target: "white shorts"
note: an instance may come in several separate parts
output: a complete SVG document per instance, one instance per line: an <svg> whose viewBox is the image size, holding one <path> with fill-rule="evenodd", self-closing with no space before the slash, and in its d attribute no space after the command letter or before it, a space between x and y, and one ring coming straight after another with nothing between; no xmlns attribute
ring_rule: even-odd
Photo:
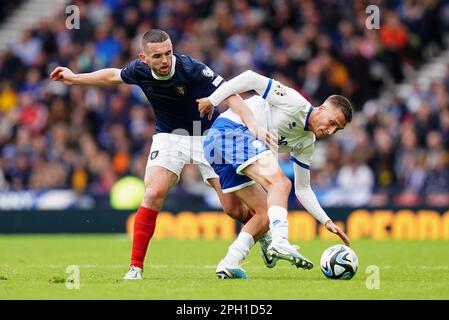
<svg viewBox="0 0 449 320"><path fill-rule="evenodd" d="M180 175L183 168L186 164L197 164L203 179L206 184L207 180L213 178L218 178L218 176L204 157L203 144L204 136L185 136L166 133L158 133L153 136L153 141L147 163L147 167L158 166L164 167L177 175L179 181Z"/></svg>

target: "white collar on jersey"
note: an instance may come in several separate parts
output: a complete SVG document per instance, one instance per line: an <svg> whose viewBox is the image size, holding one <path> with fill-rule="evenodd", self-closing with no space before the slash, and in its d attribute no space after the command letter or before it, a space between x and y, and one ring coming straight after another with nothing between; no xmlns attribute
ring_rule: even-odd
<svg viewBox="0 0 449 320"><path fill-rule="evenodd" d="M152 76L157 80L168 80L174 75L175 71L176 62L176 58L173 54L172 57L172 66L171 70L169 74L165 76L159 76L154 73L152 69L151 70Z"/></svg>

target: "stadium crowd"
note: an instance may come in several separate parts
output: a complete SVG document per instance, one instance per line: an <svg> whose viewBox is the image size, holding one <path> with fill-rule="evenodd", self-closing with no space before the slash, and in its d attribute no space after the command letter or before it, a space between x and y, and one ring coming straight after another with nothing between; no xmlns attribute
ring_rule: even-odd
<svg viewBox="0 0 449 320"><path fill-rule="evenodd" d="M272 77L298 90L316 106L332 93L343 94L352 100L356 113L354 121L341 133L317 144L312 167L312 186L323 205L421 205L449 205L449 65L444 79L439 79L424 87L406 78L407 72L414 70L446 47L449 27L449 1L360 1L238 0L228 1L194 0L135 1L127 0L73 1L80 8L80 29L67 29L64 11L50 21L41 21L35 28L23 32L21 39L7 51L0 53L0 191L67 188L97 196L107 195L115 181L125 175L143 176L155 128L154 113L138 87L125 85L114 88L69 86L49 80L49 73L57 65L67 66L77 73L88 72L107 67L123 67L137 56L141 34L152 27L167 30L173 40L175 52L189 55L204 62L227 80L249 68ZM205 196L209 204L213 204L214 193L207 190L194 166L188 166L173 192L185 196ZM408 95L395 94L382 103L374 99L387 88L404 80L411 81ZM368 14L365 10L368 4L376 4L380 9L380 29L368 29L365 24ZM280 161L287 176L293 179L292 161L282 155Z"/></svg>

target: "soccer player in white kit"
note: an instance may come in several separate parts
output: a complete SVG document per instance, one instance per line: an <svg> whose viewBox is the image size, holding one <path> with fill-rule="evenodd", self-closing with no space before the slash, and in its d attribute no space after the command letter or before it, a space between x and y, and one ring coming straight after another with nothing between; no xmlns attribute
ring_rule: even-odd
<svg viewBox="0 0 449 320"><path fill-rule="evenodd" d="M298 92L274 80L251 71L246 71L221 86L207 98L197 99L200 115L210 114L214 107L231 95L255 90L258 94L235 105L218 117L207 134L204 144L205 157L219 176L223 193L234 193L251 209L265 201L268 209L266 224L261 223L259 235L264 234L269 228L273 239L268 248L268 254L277 259L287 259L300 268L311 269L314 265L298 252L296 247L288 242L287 207L291 184L280 168L276 158L275 152L289 152L294 163L295 181L295 194L306 210L310 213L330 231L339 235L347 246L350 241L343 231L333 223L320 205L310 185L310 167L316 138L329 136L344 128L352 119L352 107L348 99L339 95L332 95L320 106L315 108ZM246 278L246 272L239 266L241 262L258 239L242 231L229 249L227 254L217 267L216 273L219 278Z"/></svg>

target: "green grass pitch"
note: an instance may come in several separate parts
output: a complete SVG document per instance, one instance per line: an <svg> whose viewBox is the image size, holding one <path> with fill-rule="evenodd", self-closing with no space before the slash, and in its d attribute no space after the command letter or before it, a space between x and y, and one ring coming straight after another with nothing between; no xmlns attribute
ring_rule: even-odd
<svg viewBox="0 0 449 320"><path fill-rule="evenodd" d="M327 280L322 274L319 267L319 259L323 250L337 242L320 240L292 242L301 246L301 252L315 263L313 270L297 269L285 261L279 261L275 269L267 269L261 261L258 244L252 249L243 266L251 279L245 280L217 280L214 273L216 265L226 252L231 241L215 240L153 240L150 244L143 281L123 281L122 278L127 269L132 239L124 235L2 235L0 239L0 299L144 299L181 300L202 299L206 300L261 299L277 300L332 299L449 299L449 241L400 241L386 240L382 241L364 240L353 241L352 246L359 258L359 270L352 280ZM80 289L67 289L65 280L71 275L65 272L68 265L78 265ZM365 272L370 264L379 267L379 288L367 289L367 281L372 287L374 274Z"/></svg>

